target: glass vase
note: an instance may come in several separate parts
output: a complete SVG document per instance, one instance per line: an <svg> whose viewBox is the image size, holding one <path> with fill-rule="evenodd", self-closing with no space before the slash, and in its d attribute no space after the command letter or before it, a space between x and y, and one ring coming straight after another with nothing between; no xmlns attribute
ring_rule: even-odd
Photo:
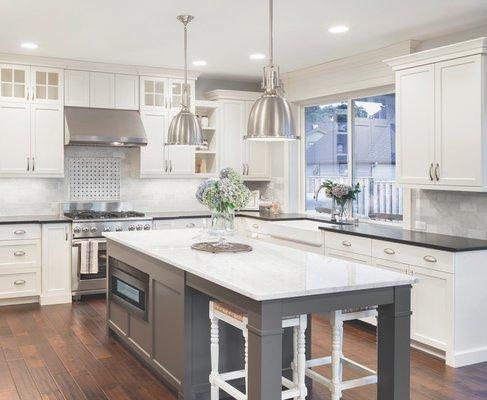
<svg viewBox="0 0 487 400"><path fill-rule="evenodd" d="M217 246L228 246L227 238L234 234L234 228L235 212L232 208L231 210L222 211L212 210L211 215L211 221L210 234L217 238Z"/></svg>
<svg viewBox="0 0 487 400"><path fill-rule="evenodd" d="M348 208L348 202L343 202L345 203L339 203L338 206L338 212L337 221L343 223L348 222L349 211Z"/></svg>

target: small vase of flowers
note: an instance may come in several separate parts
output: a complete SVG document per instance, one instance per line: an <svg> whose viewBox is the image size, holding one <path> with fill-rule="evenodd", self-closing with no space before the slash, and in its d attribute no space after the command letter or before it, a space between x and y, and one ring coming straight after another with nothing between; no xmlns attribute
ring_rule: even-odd
<svg viewBox="0 0 487 400"><path fill-rule="evenodd" d="M217 245L222 246L226 246L226 236L233 234L234 228L234 224L235 210L243 208L249 201L251 194L250 190L244 185L241 175L230 168L220 170L219 179L212 178L205 181L199 185L196 193L196 197L200 203L208 207L211 211L211 223L210 234L217 237L218 241Z"/></svg>
<svg viewBox="0 0 487 400"><path fill-rule="evenodd" d="M323 188L325 189L325 193L327 197L333 199L333 204L338 206L338 222L346 222L348 219L348 203L351 201L356 200L357 194L361 192L360 188L359 183L353 186L345 185L347 184L336 183L330 180L328 180L321 184L319 191ZM335 206L333 206L332 215L332 220L336 219L335 218Z"/></svg>

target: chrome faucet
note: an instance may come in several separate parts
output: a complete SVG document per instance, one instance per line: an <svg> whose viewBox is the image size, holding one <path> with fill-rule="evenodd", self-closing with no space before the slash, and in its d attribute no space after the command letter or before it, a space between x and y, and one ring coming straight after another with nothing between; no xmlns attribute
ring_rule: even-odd
<svg viewBox="0 0 487 400"><path fill-rule="evenodd" d="M316 191L314 195L315 205L315 210L320 213L322 212L317 206L318 201L318 197L320 192L324 187L325 186L320 186ZM335 209L334 203L335 203L333 199L333 204L331 209L330 211L331 217L331 221L337 221L337 215L338 215Z"/></svg>

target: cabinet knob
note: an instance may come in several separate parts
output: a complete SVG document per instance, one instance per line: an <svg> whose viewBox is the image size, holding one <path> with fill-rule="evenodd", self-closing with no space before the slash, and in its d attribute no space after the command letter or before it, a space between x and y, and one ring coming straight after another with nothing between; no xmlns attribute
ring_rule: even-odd
<svg viewBox="0 0 487 400"><path fill-rule="evenodd" d="M187 223L186 226L187 228L191 228L195 227L195 223Z"/></svg>
<svg viewBox="0 0 487 400"><path fill-rule="evenodd" d="M389 248L385 248L384 250L384 254L385 253L389 255L394 255L395 253L395 251L393 249Z"/></svg>
<svg viewBox="0 0 487 400"><path fill-rule="evenodd" d="M434 256L429 255L425 255L423 258L425 261L434 263L438 261L437 260Z"/></svg>
<svg viewBox="0 0 487 400"><path fill-rule="evenodd" d="M22 285L26 283L26 281L22 279L18 279L20 280L15 280L14 283L14 285Z"/></svg>
<svg viewBox="0 0 487 400"><path fill-rule="evenodd" d="M22 235L26 233L26 231L24 230L19 229L21 230L15 230L14 233L16 235Z"/></svg>
<svg viewBox="0 0 487 400"><path fill-rule="evenodd" d="M17 251L13 253L15 257L16 256L24 256L26 253L23 251Z"/></svg>
<svg viewBox="0 0 487 400"><path fill-rule="evenodd" d="M251 226L255 229L258 229L259 227L259 225L258 224L254 224Z"/></svg>
<svg viewBox="0 0 487 400"><path fill-rule="evenodd" d="M352 245L350 241L344 240L346 241L342 241L342 245L346 247L350 247Z"/></svg>

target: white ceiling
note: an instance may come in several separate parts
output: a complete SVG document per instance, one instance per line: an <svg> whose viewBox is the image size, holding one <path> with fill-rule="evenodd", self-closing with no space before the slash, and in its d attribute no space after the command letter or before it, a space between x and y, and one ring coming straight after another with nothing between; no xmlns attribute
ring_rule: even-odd
<svg viewBox="0 0 487 400"><path fill-rule="evenodd" d="M194 14L195 19L189 26L189 61L203 59L209 63L204 67L192 67L208 76L250 78L259 77L264 61L250 61L249 54L257 52L267 53L267 0L0 0L0 52L32 54L82 60L180 68L182 64L182 28L175 16L184 13ZM474 27L487 22L487 0L275 0L276 61L284 72L376 48L407 39L424 39ZM335 35L328 33L328 26L345 23L351 29L347 34ZM19 44L30 40L40 45L37 50L22 50Z"/></svg>

